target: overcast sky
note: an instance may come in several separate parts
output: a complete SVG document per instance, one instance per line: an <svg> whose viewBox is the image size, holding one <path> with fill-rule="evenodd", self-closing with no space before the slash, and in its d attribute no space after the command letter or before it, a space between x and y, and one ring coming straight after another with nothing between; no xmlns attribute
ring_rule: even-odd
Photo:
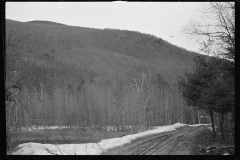
<svg viewBox="0 0 240 160"><path fill-rule="evenodd" d="M200 3L194 2L6 2L6 19L10 19L20 21L22 22L34 20L43 20L52 21L69 25L86 27L97 28L110 28L130 30L139 31L143 33L149 33L161 38L175 45L194 51L198 52L198 45L189 41L188 39L181 34L181 31L184 26L189 23L190 19L198 20L200 17L198 10Z"/></svg>

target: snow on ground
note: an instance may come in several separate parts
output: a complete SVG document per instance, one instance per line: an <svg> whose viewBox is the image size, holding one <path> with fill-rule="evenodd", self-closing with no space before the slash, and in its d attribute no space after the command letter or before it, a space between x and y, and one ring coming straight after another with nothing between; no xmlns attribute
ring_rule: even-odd
<svg viewBox="0 0 240 160"><path fill-rule="evenodd" d="M21 127L21 130L24 131L31 131L38 130L42 130L49 129L47 130L53 129L51 130L56 129L70 129L70 127L68 126L32 126L30 127Z"/></svg>
<svg viewBox="0 0 240 160"><path fill-rule="evenodd" d="M12 154L16 155L55 155L53 154L62 155L98 155L109 149L123 145L129 143L134 140L141 137L148 135L165 132L176 130L178 128L187 126L191 126L210 125L208 124L189 125L181 123L180 123L176 123L172 125L162 126L160 126L155 129L146 131L135 134L129 135L119 138L106 139L102 140L98 143L94 143L74 144L59 144L55 145L53 144L29 143L24 143L17 146L17 151Z"/></svg>
<svg viewBox="0 0 240 160"><path fill-rule="evenodd" d="M201 126L206 125L207 126L212 124L195 124L193 125L187 125L190 126Z"/></svg>
<svg viewBox="0 0 240 160"><path fill-rule="evenodd" d="M27 131L25 132L34 131L48 130L61 129L71 129L71 127L77 129L81 129L84 127L74 126L69 127L71 126L39 126L33 125L29 127L21 127L21 131ZM102 125L101 129L104 129L102 130L106 129L106 131L117 131L117 126L107 126L103 127ZM130 130L133 130L133 126L124 126ZM94 126L89 127L91 126L87 127L87 128L91 129L89 128L94 128ZM14 130L12 129L14 128L10 129L10 130ZM85 126L84 128L86 128Z"/></svg>
<svg viewBox="0 0 240 160"><path fill-rule="evenodd" d="M208 128L211 132L213 130L212 127L208 127Z"/></svg>

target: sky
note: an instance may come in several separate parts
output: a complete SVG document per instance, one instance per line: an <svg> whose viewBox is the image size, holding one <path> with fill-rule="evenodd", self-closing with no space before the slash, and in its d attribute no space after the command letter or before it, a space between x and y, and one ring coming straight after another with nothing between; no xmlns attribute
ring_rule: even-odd
<svg viewBox="0 0 240 160"><path fill-rule="evenodd" d="M35 20L42 20L51 21L73 26L77 26L103 29L104 28L112 28L117 29L132 30L154 35L167 41L173 44L192 51L199 52L199 46L194 41L190 41L188 37L181 32L184 26L186 26L191 20L198 20L200 17L199 9L201 2L121 2L116 2L6 2L6 19L10 19L23 22Z"/></svg>

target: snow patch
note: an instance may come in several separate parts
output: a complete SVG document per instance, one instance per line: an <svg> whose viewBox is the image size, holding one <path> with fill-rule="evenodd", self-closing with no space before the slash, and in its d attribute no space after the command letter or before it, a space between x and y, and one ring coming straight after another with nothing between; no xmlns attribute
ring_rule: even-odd
<svg viewBox="0 0 240 160"><path fill-rule="evenodd" d="M207 126L212 124L195 124L193 125L187 125L190 126L205 126L203 125Z"/></svg>
<svg viewBox="0 0 240 160"><path fill-rule="evenodd" d="M212 127L208 127L207 130L208 128L211 132L212 131Z"/></svg>
<svg viewBox="0 0 240 160"><path fill-rule="evenodd" d="M229 153L225 153L222 155L231 155Z"/></svg>
<svg viewBox="0 0 240 160"><path fill-rule="evenodd" d="M21 127L21 130L24 131L36 131L34 130L38 131L43 130L47 130L45 129L49 130L52 129L50 130L59 129L70 129L70 126L33 126L29 127Z"/></svg>

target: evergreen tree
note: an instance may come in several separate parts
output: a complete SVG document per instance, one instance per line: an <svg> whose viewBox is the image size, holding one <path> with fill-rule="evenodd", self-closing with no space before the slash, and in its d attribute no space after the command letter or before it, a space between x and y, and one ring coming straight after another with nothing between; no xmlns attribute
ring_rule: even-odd
<svg viewBox="0 0 240 160"><path fill-rule="evenodd" d="M221 59L214 57L198 56L194 59L195 65L192 72L185 72L185 78L181 77L179 81L179 86L181 89L183 97L186 99L187 104L192 106L198 109L205 110L210 114L212 123L213 133L213 137L216 136L214 123L213 116L213 112L220 113L222 116L221 130L223 139L224 139L223 132L223 120L224 114L230 112L234 113L234 87L233 78L229 77L232 73L227 72L227 64L231 63L231 62Z"/></svg>

